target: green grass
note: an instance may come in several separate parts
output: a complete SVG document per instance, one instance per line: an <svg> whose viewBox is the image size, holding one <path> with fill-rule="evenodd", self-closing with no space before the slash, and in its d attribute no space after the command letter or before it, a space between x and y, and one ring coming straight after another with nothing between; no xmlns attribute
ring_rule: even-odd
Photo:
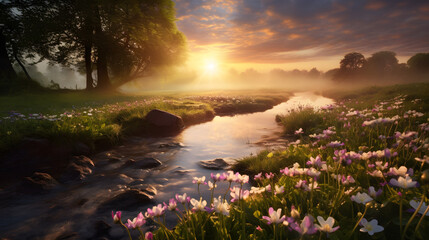
<svg viewBox="0 0 429 240"><path fill-rule="evenodd" d="M16 95L0 95L0 153L12 148L25 137L44 138L53 141L69 144L81 142L86 144L94 149L100 144L109 146L119 143L126 135L143 134L148 132L148 125L145 120L146 113L154 109L159 109L181 116L186 126L210 120L216 115L223 114L219 109L229 109L227 113L232 114L265 110L280 102L287 100L290 94L283 92L271 95L259 92L225 92L221 95L217 92L187 93L171 93L159 92L138 96L133 96L116 93L110 94L95 92L90 93L83 91L39 91L35 92L22 92ZM16 121L7 118L14 114L23 114L25 119L18 117ZM44 119L30 119L30 114L37 114ZM48 121L56 118L58 121Z"/></svg>

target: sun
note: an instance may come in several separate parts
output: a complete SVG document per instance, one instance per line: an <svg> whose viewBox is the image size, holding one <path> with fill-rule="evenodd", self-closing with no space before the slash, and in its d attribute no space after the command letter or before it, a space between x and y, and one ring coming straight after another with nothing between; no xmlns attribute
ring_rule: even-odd
<svg viewBox="0 0 429 240"><path fill-rule="evenodd" d="M212 74L216 73L218 69L218 65L216 61L212 59L208 60L206 60L204 68L206 72Z"/></svg>

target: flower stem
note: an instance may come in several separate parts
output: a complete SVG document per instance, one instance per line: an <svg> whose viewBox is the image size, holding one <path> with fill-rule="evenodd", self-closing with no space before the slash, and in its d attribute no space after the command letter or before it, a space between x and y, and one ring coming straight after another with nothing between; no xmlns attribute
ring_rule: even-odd
<svg viewBox="0 0 429 240"><path fill-rule="evenodd" d="M128 228L128 227L125 226L122 222L123 221L119 221L119 222L126 230L128 234L130 240L132 240L132 238L130 234L130 232Z"/></svg>
<svg viewBox="0 0 429 240"><path fill-rule="evenodd" d="M348 238L349 240L350 238L353 234L359 224L365 215L367 211L369 204L366 204L365 207L364 213L362 215L355 225Z"/></svg>
<svg viewBox="0 0 429 240"><path fill-rule="evenodd" d="M402 234L401 240L402 239L404 239L406 232L413 219L414 219L416 215L420 209L423 203L425 196L423 195L419 205L418 207L413 214L409 220L406 225L403 233Z"/></svg>

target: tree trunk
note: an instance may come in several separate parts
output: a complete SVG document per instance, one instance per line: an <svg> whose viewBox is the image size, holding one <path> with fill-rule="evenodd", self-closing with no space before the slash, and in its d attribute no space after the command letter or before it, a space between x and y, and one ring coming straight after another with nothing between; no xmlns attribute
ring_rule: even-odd
<svg viewBox="0 0 429 240"><path fill-rule="evenodd" d="M101 23L101 17L100 15L98 6L95 6L95 15L96 19L95 28L95 35L96 41L95 41L97 49L97 84L96 88L102 90L109 89L113 85L111 85L108 73L107 60L107 55L105 43L106 40L103 33Z"/></svg>
<svg viewBox="0 0 429 240"><path fill-rule="evenodd" d="M9 82L17 77L17 75L13 68L10 60L7 53L6 45L6 41L2 31L3 31L3 27L1 25L0 27L0 81Z"/></svg>
<svg viewBox="0 0 429 240"><path fill-rule="evenodd" d="M22 62L20 60L18 56L17 52L13 46L13 55L15 59L20 66L24 73L28 81L32 81L32 79Z"/></svg>
<svg viewBox="0 0 429 240"><path fill-rule="evenodd" d="M94 37L94 19L93 21L94 15L94 5L91 0L89 3L85 1L79 1L81 8L82 13L84 17L85 38L84 43L84 57L85 61L86 81L86 90L91 91L94 87L94 80L92 77L92 52Z"/></svg>
<svg viewBox="0 0 429 240"><path fill-rule="evenodd" d="M94 82L92 76L92 63L91 58L92 48L92 44L87 42L85 45L85 57L86 83L86 90L91 90L94 88L93 84Z"/></svg>

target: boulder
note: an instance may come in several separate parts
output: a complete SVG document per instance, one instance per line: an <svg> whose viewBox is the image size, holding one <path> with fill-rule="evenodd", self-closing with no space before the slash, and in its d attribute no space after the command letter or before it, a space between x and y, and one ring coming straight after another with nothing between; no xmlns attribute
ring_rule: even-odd
<svg viewBox="0 0 429 240"><path fill-rule="evenodd" d="M151 203L157 191L152 188L148 188L143 190L134 189L130 189L118 194L112 198L102 203L98 208L101 211L111 210L115 209L128 210L134 210L142 205L146 204Z"/></svg>
<svg viewBox="0 0 429 240"><path fill-rule="evenodd" d="M72 157L70 162L65 171L61 177L61 181L63 182L67 182L84 179L86 176L92 173L92 169L94 166L94 164L91 159L82 155L83 156L74 156Z"/></svg>
<svg viewBox="0 0 429 240"><path fill-rule="evenodd" d="M137 161L136 168L143 169L154 168L162 165L162 162L159 160L155 158L149 157L144 157L146 158L138 159Z"/></svg>
<svg viewBox="0 0 429 240"><path fill-rule="evenodd" d="M30 177L25 177L23 182L22 183L19 188L20 192L31 194L37 194L45 192L54 188L58 185L58 182L50 175L46 173L36 172Z"/></svg>
<svg viewBox="0 0 429 240"><path fill-rule="evenodd" d="M215 158L217 159L209 160L204 160L200 161L200 165L205 168L213 170L218 170L227 169L230 165L230 163L234 160L231 158Z"/></svg>
<svg viewBox="0 0 429 240"><path fill-rule="evenodd" d="M152 110L146 115L145 120L152 126L156 128L155 130L161 131L161 133L172 133L179 132L184 127L184 123L181 117L175 115L161 110L155 109L153 110Z"/></svg>

